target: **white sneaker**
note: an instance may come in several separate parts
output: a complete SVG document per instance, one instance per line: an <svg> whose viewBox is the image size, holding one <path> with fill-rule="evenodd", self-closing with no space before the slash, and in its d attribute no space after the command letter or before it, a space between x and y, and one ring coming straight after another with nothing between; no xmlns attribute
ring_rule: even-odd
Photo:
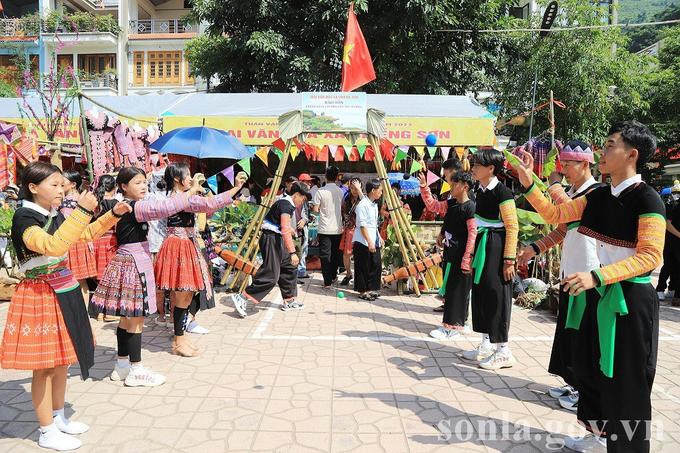
<svg viewBox="0 0 680 453"><path fill-rule="evenodd" d="M466 322L463 328L464 329L461 329L460 333L464 335L468 335L472 333L472 330L469 323L470 322Z"/></svg>
<svg viewBox="0 0 680 453"><path fill-rule="evenodd" d="M591 433L589 433L582 438L566 437L564 440L564 446L570 450L578 452L598 452L607 453L607 443L606 439L595 435Z"/></svg>
<svg viewBox="0 0 680 453"><path fill-rule="evenodd" d="M197 334L207 334L211 331L201 326L196 322L198 321L192 320L188 325L186 329L187 332Z"/></svg>
<svg viewBox="0 0 680 453"><path fill-rule="evenodd" d="M305 306L307 305L298 302L295 300L292 300L284 302L281 308L284 311L296 310L301 310L307 307Z"/></svg>
<svg viewBox="0 0 680 453"><path fill-rule="evenodd" d="M140 386L149 387L153 387L161 385L166 381L166 377L143 367L141 367L136 370L131 369L129 374L125 379L125 386L136 387Z"/></svg>
<svg viewBox="0 0 680 453"><path fill-rule="evenodd" d="M558 400L561 406L566 409L573 411L577 411L579 398L579 392L573 392L572 394L559 398Z"/></svg>
<svg viewBox="0 0 680 453"><path fill-rule="evenodd" d="M489 349L485 348L481 343L478 347L473 350L463 352L462 357L467 360L476 361L481 361L492 355L496 351L493 349Z"/></svg>
<svg viewBox="0 0 680 453"><path fill-rule="evenodd" d="M234 304L235 308L239 315L243 318L247 316L246 310L247 306L247 300L240 294L236 294L231 296L233 305Z"/></svg>
<svg viewBox="0 0 680 453"><path fill-rule="evenodd" d="M89 430L89 426L83 423L64 419L59 415L54 417L54 422L58 430L66 434L75 435L83 434Z"/></svg>
<svg viewBox="0 0 680 453"><path fill-rule="evenodd" d="M661 291L659 291L657 292L659 300L661 301L665 300L665 293Z"/></svg>
<svg viewBox="0 0 680 453"><path fill-rule="evenodd" d="M41 447L58 451L66 451L78 449L82 446L82 441L62 432L55 427L46 432L41 432L38 441L38 445Z"/></svg>
<svg viewBox="0 0 680 453"><path fill-rule="evenodd" d="M458 329L453 329L442 326L437 329L430 332L429 335L434 338L439 340L443 340L452 338L460 334Z"/></svg>
<svg viewBox="0 0 680 453"><path fill-rule="evenodd" d="M126 367L121 367L116 363L113 371L111 374L110 379L113 381L121 381L126 379L130 371L130 365L124 366Z"/></svg>
<svg viewBox="0 0 680 453"><path fill-rule="evenodd" d="M574 388L573 387L569 385L564 385L566 386L560 387L550 388L548 394L553 398L557 399L566 396L568 396L575 392Z"/></svg>
<svg viewBox="0 0 680 453"><path fill-rule="evenodd" d="M508 352L508 354L503 354L495 350L492 355L483 360L479 363L479 367L488 370L499 370L503 368L507 368L511 367L516 364L516 360L513 355L512 352Z"/></svg>

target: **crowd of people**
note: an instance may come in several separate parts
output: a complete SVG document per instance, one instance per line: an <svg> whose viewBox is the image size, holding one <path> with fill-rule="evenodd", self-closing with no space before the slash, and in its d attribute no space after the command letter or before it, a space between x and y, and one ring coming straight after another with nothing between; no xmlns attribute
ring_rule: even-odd
<svg viewBox="0 0 680 453"><path fill-rule="evenodd" d="M517 267L556 245L563 245L558 319L548 371L564 378L565 386L549 390L563 407L576 411L578 420L591 434L582 438L567 438L566 446L575 451L650 451L646 429L630 431L627 420L649 425L658 336L659 296L650 283L650 272L661 263L667 214L659 195L643 182L639 173L657 148L655 138L643 124L629 121L613 125L600 155L600 171L610 176L611 185L596 182L591 173L594 151L584 141L570 141L560 153L561 171L550 176L547 199L534 183L533 158L525 152L515 169L526 199L548 223L559 225L553 232L518 251L518 223L514 192L499 178L506 170L504 153L494 149L481 149L471 156L471 170L465 170L457 158L446 160L441 174L451 188L442 201L432 195L425 176L419 174L421 198L428 211L444 218L437 242L443 257L442 324L429 335L442 341L473 330L482 336L477 347L461 355L484 369L497 371L517 363L508 343L512 309L512 284ZM110 378L130 386L159 386L166 378L142 365L142 334L145 318L157 312L156 324L173 328L172 354L194 358L199 352L185 332L208 333L196 322L196 313L216 306L211 272L212 240L207 219L239 196L247 200L254 196L244 173L237 174L232 189L214 196L203 188L204 176L191 174L187 164L171 163L163 172L149 175L134 167L121 168L116 177L104 175L93 192L79 192L80 176L40 161L24 168L21 191L23 206L13 215L12 238L24 277L10 304L0 357L2 368L33 370L31 395L40 426L39 445L56 450L78 449L82 442L74 437L90 427L67 419L63 413L67 366L79 361L82 378L86 379L94 362L94 340L87 311L103 320L117 320L117 357ZM246 317L249 304L258 304L278 285L284 311L305 309L298 295L298 283L309 276L305 263L309 249L309 224L318 216L318 238L323 290L352 283L360 301L373 301L380 296L382 270L381 251L389 209L379 209L384 187L380 180L340 174L333 165L326 170L326 184L320 187L309 174L288 177L262 223L259 242L262 264L245 290L230 297L239 316ZM97 284L90 299L89 280ZM567 192L560 184L564 176L569 186ZM399 197L399 187L389 187Z"/></svg>

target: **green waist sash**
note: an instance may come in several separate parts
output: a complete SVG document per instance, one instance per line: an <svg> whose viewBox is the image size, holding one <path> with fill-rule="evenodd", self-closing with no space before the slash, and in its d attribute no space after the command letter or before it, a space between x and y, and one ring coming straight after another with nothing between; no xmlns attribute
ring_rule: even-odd
<svg viewBox="0 0 680 453"><path fill-rule="evenodd" d="M580 222L573 222L567 226L567 229L568 231L579 227L580 226Z"/></svg>
<svg viewBox="0 0 680 453"><path fill-rule="evenodd" d="M600 295L597 311L597 316L600 350L600 368L604 375L610 378L613 377L614 356L617 314L622 316L629 314L620 282L595 288ZM579 329L586 305L586 293L585 291L576 296L570 295L565 328ZM635 277L625 280L632 283L645 284L651 283L651 276Z"/></svg>
<svg viewBox="0 0 680 453"><path fill-rule="evenodd" d="M487 227L477 226L477 236L480 237L479 244L475 251L474 259L472 264L472 268L474 271L474 284L478 284L480 282L482 273L486 259L486 248L489 231L500 231L504 229L503 227Z"/></svg>

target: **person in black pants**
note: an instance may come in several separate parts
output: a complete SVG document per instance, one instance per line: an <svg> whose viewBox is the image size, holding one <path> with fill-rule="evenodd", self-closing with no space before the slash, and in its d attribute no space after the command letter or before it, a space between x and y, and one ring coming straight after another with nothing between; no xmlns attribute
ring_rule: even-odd
<svg viewBox="0 0 680 453"><path fill-rule="evenodd" d="M375 292L380 289L381 275L382 269L380 248L382 244L382 240L378 234L378 208L376 202L382 195L382 187L378 179L368 181L366 185L366 196L358 204L356 210L356 226L353 239L354 261L355 270L354 274L355 290L360 293L360 299L372 301L380 296Z"/></svg>
<svg viewBox="0 0 680 453"><path fill-rule="evenodd" d="M675 287L677 284L677 279L678 261L676 257L680 255L680 239L671 232L667 225L663 255L663 265L660 271L656 288L657 293L660 300L665 300L666 296L666 289L668 288L671 297L675 298ZM677 205L676 197L680 196L680 184L675 184L671 190L672 196L668 203L665 203L667 223L672 221Z"/></svg>
<svg viewBox="0 0 680 453"><path fill-rule="evenodd" d="M342 206L344 195L343 190L335 184L339 173L338 167L332 166L326 170L327 184L318 190L313 199L313 213L319 213L318 237L324 289L329 289L332 283L337 280L338 270L342 257L342 252L340 245L343 228L342 215Z"/></svg>

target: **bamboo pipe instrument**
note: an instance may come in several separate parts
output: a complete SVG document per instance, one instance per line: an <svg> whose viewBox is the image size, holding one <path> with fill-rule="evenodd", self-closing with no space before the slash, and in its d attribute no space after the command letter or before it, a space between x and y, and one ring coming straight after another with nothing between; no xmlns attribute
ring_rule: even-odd
<svg viewBox="0 0 680 453"><path fill-rule="evenodd" d="M247 261L240 257L230 250L224 249L218 246L215 246L215 253L235 268L247 274L252 276L258 271L259 267L252 263Z"/></svg>
<svg viewBox="0 0 680 453"><path fill-rule="evenodd" d="M422 272L442 262L442 258L440 254L435 254L398 269L394 272L383 278L383 284L389 283L395 280L404 279Z"/></svg>

